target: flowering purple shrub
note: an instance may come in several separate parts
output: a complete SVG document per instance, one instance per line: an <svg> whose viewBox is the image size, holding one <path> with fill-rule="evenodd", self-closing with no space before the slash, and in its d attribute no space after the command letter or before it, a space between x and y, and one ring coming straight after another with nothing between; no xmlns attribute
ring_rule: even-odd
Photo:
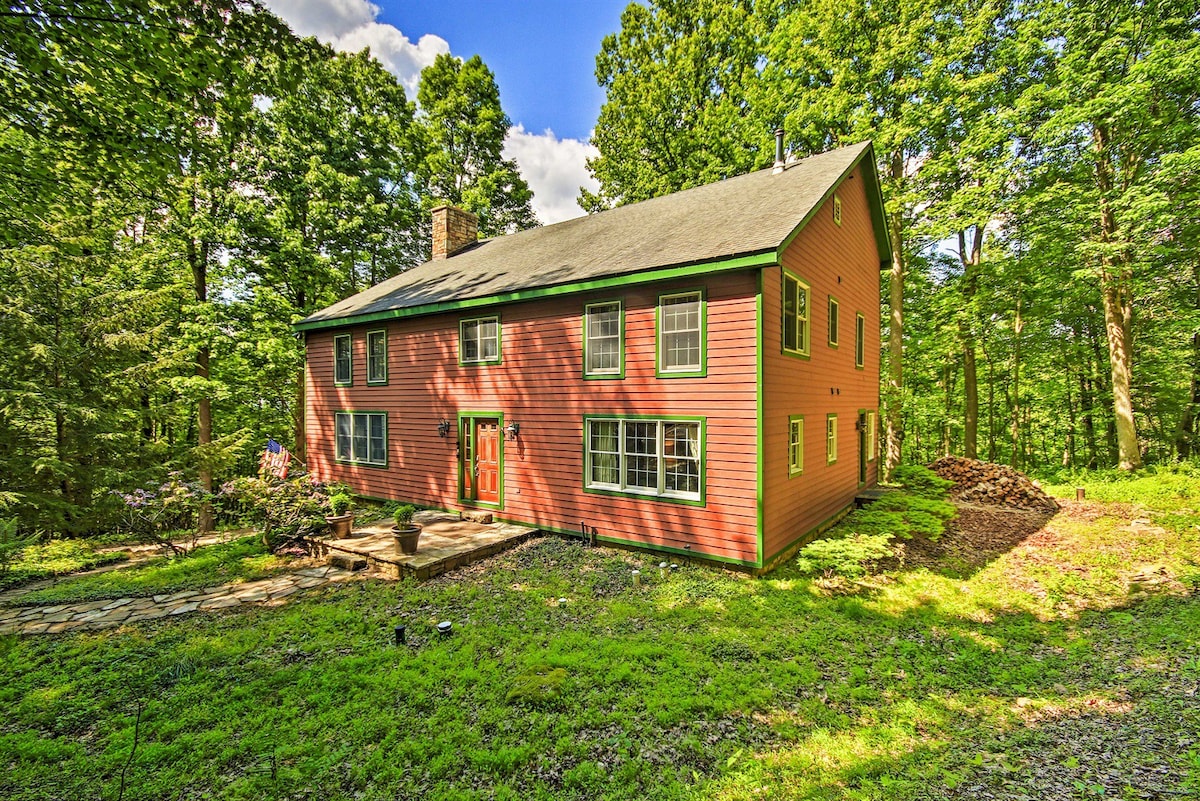
<svg viewBox="0 0 1200 801"><path fill-rule="evenodd" d="M273 477L261 478L248 477L235 479L221 486L221 495L243 506L247 521L261 528L264 544L274 552L295 546L300 538L320 532L326 527L325 516L331 513L330 495L340 490L340 485L329 485L316 481L305 475L284 480Z"/></svg>
<svg viewBox="0 0 1200 801"><path fill-rule="evenodd" d="M127 493L115 490L111 493L120 498L123 504L122 528L142 539L148 539L161 543L170 541L171 532L195 531L198 514L203 504L212 501L213 495L205 490L199 483L185 480L181 472L175 471L168 475L167 480L156 487L135 489Z"/></svg>

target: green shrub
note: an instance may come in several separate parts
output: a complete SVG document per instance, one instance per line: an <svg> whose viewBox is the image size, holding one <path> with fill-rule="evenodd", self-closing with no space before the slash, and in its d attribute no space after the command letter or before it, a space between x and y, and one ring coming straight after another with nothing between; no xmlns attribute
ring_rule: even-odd
<svg viewBox="0 0 1200 801"><path fill-rule="evenodd" d="M265 478L240 478L227 483L221 488L221 493L246 505L249 521L261 528L264 545L274 552L293 543L299 538L312 535L324 530L327 524L324 518L331 512L330 493L339 491L337 487L317 482L305 475L284 480L269 476Z"/></svg>
<svg viewBox="0 0 1200 801"><path fill-rule="evenodd" d="M838 575L848 578L855 578L867 572L869 563L892 555L891 538L888 534L869 534L852 533L844 537L819 539L802 548L794 563L801 571L811 573L823 573L827 576Z"/></svg>
<svg viewBox="0 0 1200 801"><path fill-rule="evenodd" d="M411 504L404 504L396 507L393 513L396 526L402 529L411 527L413 517L417 510L415 506Z"/></svg>
<svg viewBox="0 0 1200 801"><path fill-rule="evenodd" d="M909 492L919 496L935 498L943 498L952 486L953 482L940 477L929 468L918 465L901 465L896 468L893 478L895 482Z"/></svg>

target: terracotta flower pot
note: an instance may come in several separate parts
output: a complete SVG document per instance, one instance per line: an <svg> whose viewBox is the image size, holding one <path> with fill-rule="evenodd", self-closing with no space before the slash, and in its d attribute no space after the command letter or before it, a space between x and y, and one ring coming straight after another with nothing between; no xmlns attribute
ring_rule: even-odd
<svg viewBox="0 0 1200 801"><path fill-rule="evenodd" d="M421 532L421 526L418 524L411 524L405 528L397 526L393 526L391 530L396 542L397 546L401 553L408 555L415 554L418 549L418 543Z"/></svg>
<svg viewBox="0 0 1200 801"><path fill-rule="evenodd" d="M347 513L342 515L333 515L325 517L326 521L329 526L332 536L337 539L345 539L351 537L354 517L353 513Z"/></svg>

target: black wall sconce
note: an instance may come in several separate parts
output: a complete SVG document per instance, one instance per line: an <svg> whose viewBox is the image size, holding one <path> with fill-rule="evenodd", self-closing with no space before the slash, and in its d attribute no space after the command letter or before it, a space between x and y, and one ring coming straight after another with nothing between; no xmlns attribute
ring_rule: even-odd
<svg viewBox="0 0 1200 801"><path fill-rule="evenodd" d="M444 438L448 437L452 425L451 421L447 419L442 419L438 425L438 433L440 437Z"/></svg>
<svg viewBox="0 0 1200 801"><path fill-rule="evenodd" d="M515 440L519 436L520 430L520 424L516 422L513 422L504 428L504 430L506 437L509 441Z"/></svg>

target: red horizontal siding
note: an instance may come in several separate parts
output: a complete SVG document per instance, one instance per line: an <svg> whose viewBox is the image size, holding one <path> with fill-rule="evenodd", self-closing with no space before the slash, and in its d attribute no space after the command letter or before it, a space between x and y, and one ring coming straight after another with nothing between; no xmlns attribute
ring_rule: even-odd
<svg viewBox="0 0 1200 801"><path fill-rule="evenodd" d="M505 423L520 422L520 438L504 443L504 518L575 531L584 522L602 536L750 562L757 558L755 446L756 438L755 304L756 280L752 272L500 306L503 360L499 366L458 365L458 322L464 315L446 314L308 335L308 447L311 470L321 479L346 481L360 493L459 509L455 436L439 438L436 426L441 419L455 420L458 412L503 412ZM600 495L583 491L583 417L609 415L705 416L706 420L706 498L703 507L652 499ZM658 378L655 374L655 308L659 293L696 288L706 289L708 346L706 378ZM584 380L582 376L582 316L585 303L621 298L625 304L626 368L624 380ZM386 469L343 465L333 462L333 413L343 409L387 411L389 415L389 464ZM388 330L388 385L366 386L366 331ZM333 387L332 340L335 333L352 333L355 386Z"/></svg>
<svg viewBox="0 0 1200 801"><path fill-rule="evenodd" d="M837 189L842 202L842 226L835 225L830 201L821 208L784 252L783 266L811 285L811 357L805 360L781 353L782 289L780 267L763 271L764 343L764 556L768 559L849 506L858 490L858 443L855 425L859 409L874 410L879 407L880 323L880 283L879 262L860 168ZM788 416L805 415L804 470L800 476L788 477ZM827 465L825 436L826 414L838 414L839 461ZM827 337L829 294L839 300L839 347L829 347ZM864 315L866 332L864 368L855 367L855 313ZM875 484L878 459L868 463L867 485Z"/></svg>

